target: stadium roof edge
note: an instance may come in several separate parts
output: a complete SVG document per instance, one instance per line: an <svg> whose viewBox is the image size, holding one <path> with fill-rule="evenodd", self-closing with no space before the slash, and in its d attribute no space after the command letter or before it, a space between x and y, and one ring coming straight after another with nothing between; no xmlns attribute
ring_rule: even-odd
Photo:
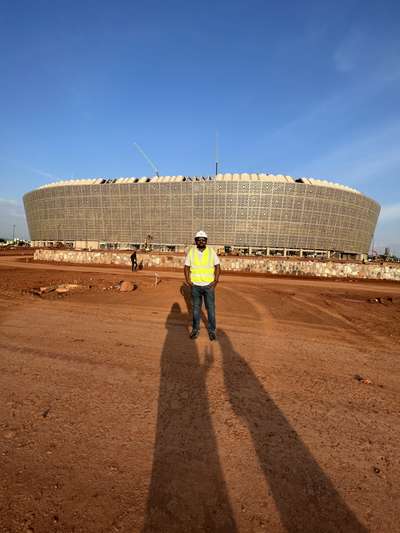
<svg viewBox="0 0 400 533"><path fill-rule="evenodd" d="M286 183L302 183L308 185L325 187L339 189L354 193L361 194L361 192L350 187L330 181L304 177L296 179L288 175L276 174L278 175L263 173L225 173L214 176L184 176L180 175L176 176L136 177L131 177L109 178L100 177L88 179L82 179L62 180L37 187L40 189L63 186L78 186L108 184L120 184L135 183L156 182L161 183L184 182L209 181L240 181Z"/></svg>

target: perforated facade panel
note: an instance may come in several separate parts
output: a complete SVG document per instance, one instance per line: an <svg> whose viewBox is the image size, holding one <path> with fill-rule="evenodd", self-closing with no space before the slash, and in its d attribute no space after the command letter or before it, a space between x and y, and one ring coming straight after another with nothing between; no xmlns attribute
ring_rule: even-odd
<svg viewBox="0 0 400 533"><path fill-rule="evenodd" d="M336 250L351 253L367 253L370 245L380 209L376 202L359 193L303 183L285 183L262 181L227 181L207 180L203 181L116 183L84 185L61 185L38 189L25 195L24 202L31 239L35 241L59 240L64 241L95 241L129 243L142 243L151 234L153 244L184 245L192 242L194 233L201 228L208 233L210 243L219 245L300 249Z"/></svg>

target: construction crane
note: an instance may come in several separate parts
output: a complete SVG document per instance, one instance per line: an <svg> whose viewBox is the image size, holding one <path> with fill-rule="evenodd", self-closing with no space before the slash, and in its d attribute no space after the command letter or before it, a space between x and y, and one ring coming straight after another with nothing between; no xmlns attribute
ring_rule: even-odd
<svg viewBox="0 0 400 533"><path fill-rule="evenodd" d="M145 159L150 165L154 171L156 176L159 177L159 171L158 169L152 161L143 150L135 141L133 144L134 146L138 151Z"/></svg>

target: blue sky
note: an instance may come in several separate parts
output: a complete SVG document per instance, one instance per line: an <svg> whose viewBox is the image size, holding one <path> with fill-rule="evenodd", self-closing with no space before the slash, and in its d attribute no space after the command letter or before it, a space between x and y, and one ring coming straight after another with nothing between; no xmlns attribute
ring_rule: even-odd
<svg viewBox="0 0 400 533"><path fill-rule="evenodd" d="M162 174L213 174L215 133L219 134L220 167L222 172L268 172L328 179L351 186L378 201L383 207L375 238L376 247L389 246L400 254L400 9L399 1L302 1L274 2L266 0L196 2L172 0L122 1L0 0L0 235L11 236L14 223L20 236L27 235L22 205L23 194L41 185L61 179L152 175L150 167L132 146L136 140L157 164Z"/></svg>

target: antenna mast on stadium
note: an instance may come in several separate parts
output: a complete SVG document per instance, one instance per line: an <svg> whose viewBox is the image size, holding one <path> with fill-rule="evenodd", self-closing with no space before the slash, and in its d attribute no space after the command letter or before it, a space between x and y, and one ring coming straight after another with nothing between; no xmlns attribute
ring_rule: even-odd
<svg viewBox="0 0 400 533"><path fill-rule="evenodd" d="M218 173L219 160L218 139L218 131L216 131L215 138L215 175L219 174Z"/></svg>
<svg viewBox="0 0 400 533"><path fill-rule="evenodd" d="M145 159L150 165L153 169L155 173L156 176L159 177L159 171L158 169L152 161L143 150L135 141L133 144L134 146Z"/></svg>

